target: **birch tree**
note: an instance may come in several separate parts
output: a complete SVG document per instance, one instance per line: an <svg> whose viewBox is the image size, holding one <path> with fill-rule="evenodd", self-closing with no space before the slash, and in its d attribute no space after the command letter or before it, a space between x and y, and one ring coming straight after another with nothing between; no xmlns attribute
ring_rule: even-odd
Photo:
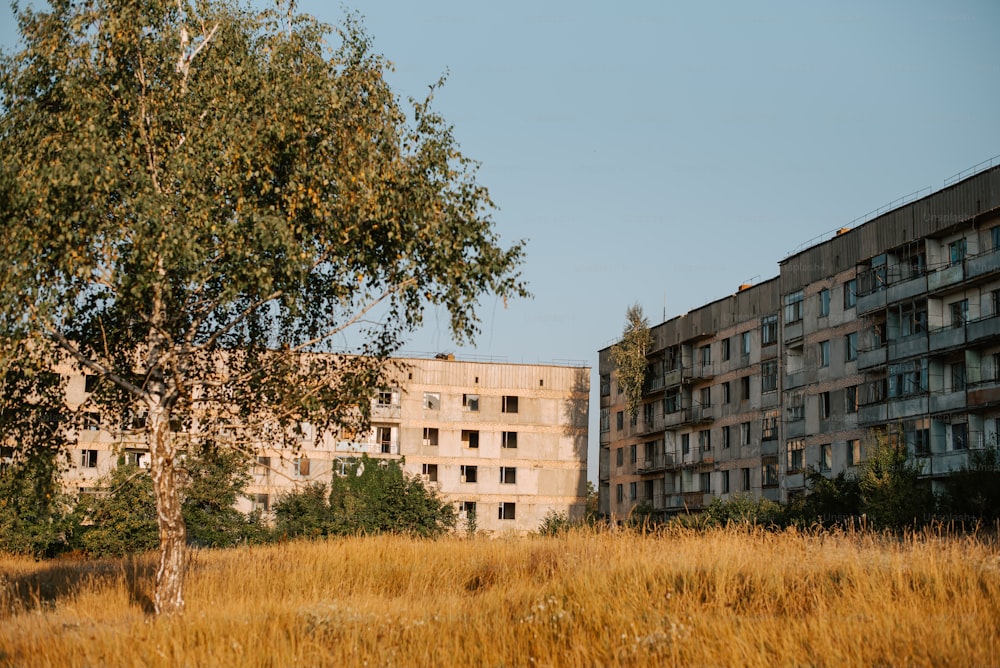
<svg viewBox="0 0 1000 668"><path fill-rule="evenodd" d="M99 380L89 402L117 421L102 427L131 431L149 443L160 547L154 602L157 613L178 613L184 608L183 454L194 438L202 446L249 449L256 443L293 443L303 422L322 430L365 426L370 397L385 376L391 358L433 305L449 315L452 334L459 344L473 340L479 328L475 307L484 295L527 296L520 274L524 243L503 244L493 224L489 194L476 180L476 165L459 151L451 129L426 99L403 104L384 81L387 64L357 21L348 17L336 30L284 7L259 12L217 0L53 0L45 10L18 9L19 49L0 58L0 241L5 249L0 277L0 333L7 351L25 344L53 352L49 364L68 361ZM17 366L17 356L6 357L4 367Z"/></svg>
<svg viewBox="0 0 1000 668"><path fill-rule="evenodd" d="M642 399L648 361L646 357L652 344L652 338L649 328L648 320L644 314L641 306L637 303L628 308L621 341L611 347L611 356L617 367L618 373L618 382L625 396L626 410L631 418L637 415Z"/></svg>

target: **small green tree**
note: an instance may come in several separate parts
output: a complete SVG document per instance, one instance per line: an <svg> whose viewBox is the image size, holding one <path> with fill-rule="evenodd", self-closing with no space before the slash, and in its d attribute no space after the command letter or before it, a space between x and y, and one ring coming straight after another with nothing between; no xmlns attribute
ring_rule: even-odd
<svg viewBox="0 0 1000 668"><path fill-rule="evenodd" d="M70 501L60 490L58 460L54 457L35 457L24 459L19 459L8 465L0 467L0 551L31 555L37 558L53 556L67 547L71 532Z"/></svg>
<svg viewBox="0 0 1000 668"><path fill-rule="evenodd" d="M276 536L285 537L317 537L331 535L334 531L334 524L329 501L330 487L324 483L316 482L301 487L281 496L273 506Z"/></svg>
<svg viewBox="0 0 1000 668"><path fill-rule="evenodd" d="M425 486L420 478L404 474L402 460L376 460L363 456L353 474L334 478L331 485L330 504L335 531L342 534L363 533L402 533L423 536L436 536L455 527L457 514L453 505L443 499L433 490Z"/></svg>
<svg viewBox="0 0 1000 668"><path fill-rule="evenodd" d="M939 501L942 513L953 516L974 518L990 522L1000 519L1000 450L996 447L988 447L981 450L970 451L968 464L944 479L944 493Z"/></svg>
<svg viewBox="0 0 1000 668"><path fill-rule="evenodd" d="M860 497L860 508L874 528L899 529L921 522L934 511L934 497L930 489L919 481L920 471L918 465L908 459L905 441L883 431L877 431L872 435L866 448L867 458L859 467L858 482Z"/></svg>
<svg viewBox="0 0 1000 668"><path fill-rule="evenodd" d="M618 374L618 382L625 396L626 410L631 417L636 417L641 404L648 363L646 357L652 344L652 338L647 320L640 305L636 303L628 308L626 314L626 321L622 336L622 340L611 347L611 356L617 368Z"/></svg>
<svg viewBox="0 0 1000 668"><path fill-rule="evenodd" d="M858 480L842 471L832 478L828 478L818 471L812 469L806 477L806 493L803 497L790 501L786 509L787 514L790 521L808 524L819 523L827 525L845 521L849 518L857 518L861 512L861 495Z"/></svg>

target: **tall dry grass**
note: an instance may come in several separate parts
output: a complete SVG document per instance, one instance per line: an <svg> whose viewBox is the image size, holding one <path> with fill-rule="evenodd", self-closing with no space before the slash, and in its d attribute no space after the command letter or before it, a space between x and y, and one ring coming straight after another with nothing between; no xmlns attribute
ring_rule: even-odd
<svg viewBox="0 0 1000 668"><path fill-rule="evenodd" d="M397 537L370 537L193 553L189 571L186 614L177 618L151 618L147 613L153 561L41 562L3 557L0 591L0 666L693 666L1000 666L1000 551L994 541L923 534L900 540L881 535L776 533L727 530L697 533L678 530L657 536L579 531L553 538L414 540Z"/></svg>

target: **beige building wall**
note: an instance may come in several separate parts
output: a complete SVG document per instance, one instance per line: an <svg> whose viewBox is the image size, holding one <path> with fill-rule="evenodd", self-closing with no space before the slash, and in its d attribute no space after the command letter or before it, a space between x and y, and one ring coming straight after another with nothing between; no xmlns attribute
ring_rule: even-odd
<svg viewBox="0 0 1000 668"><path fill-rule="evenodd" d="M434 359L400 358L394 381L382 391L372 406L371 430L361 435L317 434L306 424L298 452L262 447L252 470L251 498L240 502L240 510L269 509L280 496L303 484L329 481L332 475L345 473L363 453L375 459L404 459L404 471L421 477L457 507L460 531L465 529L473 512L477 530L490 533L534 531L550 511L581 519L585 510L589 405L589 368ZM69 490L88 492L126 456L139 465L148 465L148 451L138 438L115 435L101 428L101 417L95 414L78 432L78 445L71 454L71 467L65 478ZM68 403L75 408L86 399L86 376L64 369L69 378Z"/></svg>

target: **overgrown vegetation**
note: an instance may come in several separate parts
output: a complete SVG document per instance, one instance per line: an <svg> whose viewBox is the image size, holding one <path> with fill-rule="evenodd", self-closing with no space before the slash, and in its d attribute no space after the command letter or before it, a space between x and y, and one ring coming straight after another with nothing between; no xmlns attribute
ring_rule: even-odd
<svg viewBox="0 0 1000 668"><path fill-rule="evenodd" d="M995 540L981 536L946 537L935 531L885 534L871 532L740 529L690 530L673 528L650 534L635 530L599 531L583 528L528 540L454 538L431 541L393 534L191 552L189 615L150 621L143 607L153 585L152 559L55 564L0 556L0 664L22 667L79 665L208 666L534 666L570 667L583 666L995 666L1000 655L1000 550Z"/></svg>
<svg viewBox="0 0 1000 668"><path fill-rule="evenodd" d="M652 344L652 338L649 328L649 323L643 312L642 306L637 303L627 308L625 325L620 342L611 347L611 357L617 368L617 381L624 394L626 411L631 418L637 415L643 394L648 362L646 356Z"/></svg>

